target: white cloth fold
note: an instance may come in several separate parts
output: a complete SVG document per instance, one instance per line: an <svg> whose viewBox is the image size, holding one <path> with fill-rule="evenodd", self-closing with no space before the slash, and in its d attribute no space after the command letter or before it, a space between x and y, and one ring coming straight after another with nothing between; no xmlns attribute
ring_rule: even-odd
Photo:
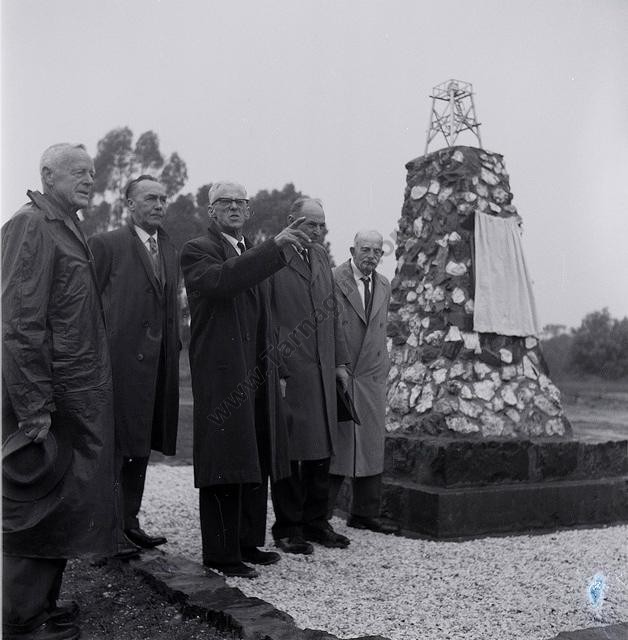
<svg viewBox="0 0 628 640"><path fill-rule="evenodd" d="M539 329L535 302L531 283L523 252L517 217L502 218L476 211L475 224L475 287L474 330L478 332L488 332L512 336L538 335Z"/></svg>

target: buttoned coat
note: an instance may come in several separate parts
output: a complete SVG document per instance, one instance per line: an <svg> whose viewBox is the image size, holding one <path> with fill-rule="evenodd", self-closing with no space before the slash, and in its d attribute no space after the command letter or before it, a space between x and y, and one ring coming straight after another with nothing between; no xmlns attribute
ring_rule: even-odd
<svg viewBox="0 0 628 640"><path fill-rule="evenodd" d="M337 326L335 288L328 255L320 244L313 244L309 251L309 265L291 246L286 250L287 267L271 278L273 319L278 329L278 345L287 373L286 397L292 418L289 424L290 455L292 460L313 460L327 458L333 449L337 409L335 367L348 362L347 348Z"/></svg>
<svg viewBox="0 0 628 640"><path fill-rule="evenodd" d="M133 224L129 224L113 231L93 236L88 241L94 256L98 284L103 300L110 344L113 376L115 420L119 451L124 457L147 457L152 449L168 455L175 455L179 404L179 353L180 349L178 304L179 260L176 249L162 230L158 232L159 255L161 264L160 281L156 278L150 257ZM158 390L156 384L160 366L163 382Z"/></svg>
<svg viewBox="0 0 628 640"><path fill-rule="evenodd" d="M373 273L372 309L368 321L365 315L364 306L349 260L334 269L340 324L349 352L351 361L350 390L360 423L342 422L337 424L336 446L330 469L330 473L352 477L370 476L382 473L384 457L386 391L387 376L390 365L386 342L387 315L390 296L390 285L387 279L377 272Z"/></svg>
<svg viewBox="0 0 628 640"><path fill-rule="evenodd" d="M2 228L3 439L17 427L17 422L43 412L51 413L51 431L59 443L72 448L71 464L61 481L44 497L28 503L3 497L4 552L10 555L45 558L70 558L79 555L107 555L115 550L114 467L114 438L111 371L105 324L90 251L76 223L47 196L28 191L29 201Z"/></svg>
<svg viewBox="0 0 628 640"><path fill-rule="evenodd" d="M182 249L181 262L191 316L191 338L189 352L194 403L194 437L193 448L195 487L235 483L259 483L262 478L256 431L265 436L271 459L271 477L276 480L288 476L290 472L287 448L287 433L280 401L278 367L279 361L274 344L267 277L284 267L283 253L272 238L240 254L224 237L215 222L211 220L207 234L186 243ZM262 394L258 401L265 405L265 423L256 425L255 396ZM253 319L250 311L259 308L259 315Z"/></svg>

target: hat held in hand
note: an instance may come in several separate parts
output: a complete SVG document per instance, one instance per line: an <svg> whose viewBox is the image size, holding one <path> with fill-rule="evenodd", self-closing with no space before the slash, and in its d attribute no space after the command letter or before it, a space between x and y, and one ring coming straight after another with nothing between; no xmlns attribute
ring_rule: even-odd
<svg viewBox="0 0 628 640"><path fill-rule="evenodd" d="M72 450L65 438L63 432L56 434L51 430L43 442L37 443L25 435L23 431L18 429L7 437L2 446L2 472L3 476L2 491L4 497L19 502L28 502L42 498L51 492L59 483L68 469L72 456Z"/></svg>

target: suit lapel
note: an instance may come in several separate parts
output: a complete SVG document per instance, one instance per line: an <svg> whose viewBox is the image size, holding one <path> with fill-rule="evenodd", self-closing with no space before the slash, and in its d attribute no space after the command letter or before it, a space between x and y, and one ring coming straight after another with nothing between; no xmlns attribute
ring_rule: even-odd
<svg viewBox="0 0 628 640"><path fill-rule="evenodd" d="M373 273L373 298L371 310L370 318L374 317L385 301L386 297L386 290L379 276L375 270Z"/></svg>
<svg viewBox="0 0 628 640"><path fill-rule="evenodd" d="M363 322L366 324L366 319L364 305L355 280L351 266L350 261L345 262L338 270L337 284L342 292Z"/></svg>
<svg viewBox="0 0 628 640"><path fill-rule="evenodd" d="M151 260L141 240L136 232L133 224L129 222L128 229L133 239L133 247L137 254L144 268L146 275L157 294L161 298L163 295L163 287L159 282L155 276Z"/></svg>
<svg viewBox="0 0 628 640"><path fill-rule="evenodd" d="M287 265L298 273L309 282L312 278L312 272L304 260L297 252L295 248L292 246L287 250L288 254Z"/></svg>

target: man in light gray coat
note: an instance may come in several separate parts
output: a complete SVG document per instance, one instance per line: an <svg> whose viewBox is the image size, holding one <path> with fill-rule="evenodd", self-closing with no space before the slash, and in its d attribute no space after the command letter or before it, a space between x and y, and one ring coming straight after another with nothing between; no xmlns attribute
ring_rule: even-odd
<svg viewBox="0 0 628 640"><path fill-rule="evenodd" d="M359 425L351 421L338 423L330 469L330 510L332 510L344 477L352 478L353 500L348 526L384 533L395 533L397 528L379 518L381 490L381 475L383 471L386 382L389 366L386 339L387 314L390 297L390 282L375 270L382 256L383 237L376 231L361 231L356 234L351 252L351 259L333 270L341 327L351 362L349 388L360 421Z"/></svg>

